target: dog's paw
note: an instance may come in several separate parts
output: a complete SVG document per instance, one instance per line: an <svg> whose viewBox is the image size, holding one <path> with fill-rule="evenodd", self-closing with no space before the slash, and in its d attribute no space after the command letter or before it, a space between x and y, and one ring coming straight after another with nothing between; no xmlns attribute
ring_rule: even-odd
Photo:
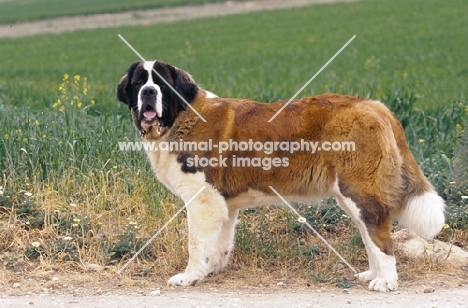
<svg viewBox="0 0 468 308"><path fill-rule="evenodd" d="M372 280L369 285L369 290L384 292L390 291L394 291L396 290L398 286L397 279L379 278L375 278L377 279Z"/></svg>
<svg viewBox="0 0 468 308"><path fill-rule="evenodd" d="M168 280L168 286L193 286L197 283L199 279L196 278L186 274L187 273L183 273L175 275Z"/></svg>
<svg viewBox="0 0 468 308"><path fill-rule="evenodd" d="M368 281L372 280L376 278L376 273L369 270L368 271L362 272L355 275L355 277L359 279L360 280L364 281Z"/></svg>

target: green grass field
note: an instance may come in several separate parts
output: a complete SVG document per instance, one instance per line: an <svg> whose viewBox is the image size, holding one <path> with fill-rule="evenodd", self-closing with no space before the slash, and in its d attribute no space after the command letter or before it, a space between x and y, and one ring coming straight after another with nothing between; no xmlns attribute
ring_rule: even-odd
<svg viewBox="0 0 468 308"><path fill-rule="evenodd" d="M1 219L0 251L15 249L21 252L26 247L12 244L19 234L8 226L31 230L22 242L41 241L42 249L28 247L29 257L66 255L74 258L60 238L70 236L82 259L105 264L112 258L118 259L133 251L174 213L181 203L156 182L143 153L119 152L118 141L137 140L127 107L115 100L116 85L128 66L139 58L116 36L121 33L147 60L155 58L169 62L191 73L203 87L223 97L244 97L266 102L290 98L353 34L358 36L299 96L305 96L327 92L358 95L384 100L404 124L410 145L426 174L444 196L468 193L459 189L452 193L448 188L455 138L463 132L467 113L468 55L468 2L461 0L440 1L394 0L312 6L299 9L266 12L148 26L93 30L64 34L0 40L0 187L0 208L9 214L6 221ZM295 225L290 213L278 211L276 220L264 221L266 212L261 209L259 213L245 212L241 221L235 263L252 264L251 254L257 255L258 264L285 261L308 263L312 258L328 260L326 267L313 269L329 278L332 265L325 248L308 239L305 246L297 244L296 233L288 233ZM179 244L185 222L182 217L162 240L157 241L148 256L159 256L160 267L172 272L184 264L172 255L187 253ZM339 243L356 243L354 229L346 240L335 239L339 250L353 263L363 264L363 249ZM458 226L468 225L466 205L453 201L460 213ZM313 212L318 227L328 225L327 219ZM349 220L333 219L329 225L348 226ZM342 217L334 209L325 216ZM106 238L89 235L107 234Z"/></svg>
<svg viewBox="0 0 468 308"><path fill-rule="evenodd" d="M0 1L0 24L4 24L65 16L93 14L118 12L132 10L148 9L191 4L192 5L201 4L220 1L221 0L138 0L134 1L114 0L95 1L91 0L73 1L49 0L13 0L11 1Z"/></svg>

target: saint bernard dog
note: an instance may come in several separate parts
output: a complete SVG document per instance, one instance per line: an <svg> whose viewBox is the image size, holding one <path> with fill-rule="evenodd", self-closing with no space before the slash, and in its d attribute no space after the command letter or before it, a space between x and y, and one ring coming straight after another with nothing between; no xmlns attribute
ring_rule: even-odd
<svg viewBox="0 0 468 308"><path fill-rule="evenodd" d="M283 203L270 186L288 201L308 202L328 196L334 196L359 229L368 255L369 269L356 275L360 280L370 281L369 289L379 291L396 290L398 277L391 239L392 218L396 218L400 224L425 237L435 237L444 224L444 204L417 164L406 142L403 128L392 112L380 102L358 97L326 94L294 100L270 122L269 121L287 102L262 103L236 98L221 98L199 87L189 73L159 60L133 63L117 85L117 98L129 106L134 124L144 141L159 144L163 142L210 142L215 145L224 142L292 142L317 141L321 142L352 141L355 146L355 151L289 151L276 148L272 152L231 148L221 154L229 159L226 164L216 164L194 165L194 157L218 158L220 151L214 146L210 149L180 147L169 151L147 151L147 155L157 179L186 203L203 187L206 187L187 207L189 260L185 271L170 278L168 284L174 286L190 286L210 275L222 271L226 266L234 244L235 227L239 210L256 206ZM269 168L251 164L236 166L231 161L236 157L264 159L280 158L281 163Z"/></svg>

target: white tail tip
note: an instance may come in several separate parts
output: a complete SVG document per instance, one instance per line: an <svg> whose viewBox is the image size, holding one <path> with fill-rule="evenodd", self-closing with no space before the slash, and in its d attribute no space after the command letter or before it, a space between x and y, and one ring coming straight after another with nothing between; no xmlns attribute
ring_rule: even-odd
<svg viewBox="0 0 468 308"><path fill-rule="evenodd" d="M397 217L399 224L413 231L421 236L428 238L434 237L439 233L443 226L445 221L444 208L445 210L445 204L442 198L434 191L429 191L421 195L412 197L406 205L401 213Z"/></svg>

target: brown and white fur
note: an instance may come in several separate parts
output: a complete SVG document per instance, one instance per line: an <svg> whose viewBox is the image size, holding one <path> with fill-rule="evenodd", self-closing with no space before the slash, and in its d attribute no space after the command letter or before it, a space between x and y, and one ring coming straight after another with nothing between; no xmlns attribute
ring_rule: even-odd
<svg viewBox="0 0 468 308"><path fill-rule="evenodd" d="M282 203L269 187L273 187L288 201L309 201L326 196L334 196L359 229L369 258L369 270L356 275L359 279L370 281L369 289L380 291L396 290L398 277L391 239L392 218L424 237L434 237L442 228L444 221L444 202L437 194L420 169L407 145L402 127L393 114L380 102L358 97L325 94L293 101L273 121L267 122L286 102L280 102L267 104L241 99L220 98L199 87L188 73L164 62L150 61L133 63L118 84L118 99L129 106L135 126L141 133L144 140L157 143L164 141L205 141L212 139L213 144L226 140L253 141L354 141L356 151L319 151L315 153L278 151L269 155L259 151L224 151L223 156L261 157L282 157L288 159L289 165L264 170L258 167L235 167L230 164L226 167L203 167L188 165L188 159L198 155L202 157L218 157L218 151L146 151L157 179L187 203L203 186L207 187L187 206L189 235L189 261L185 271L170 278L169 285L187 286L204 279L208 274L221 272L227 264L233 245L236 221L239 210L249 207ZM157 71L180 95L176 95L152 70ZM206 123L182 101L181 96L206 120Z"/></svg>

